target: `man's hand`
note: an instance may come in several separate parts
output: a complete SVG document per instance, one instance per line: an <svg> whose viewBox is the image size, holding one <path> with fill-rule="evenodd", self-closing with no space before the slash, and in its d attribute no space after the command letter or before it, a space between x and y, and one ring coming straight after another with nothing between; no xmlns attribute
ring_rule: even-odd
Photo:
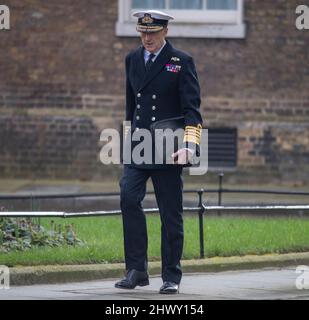
<svg viewBox="0 0 309 320"><path fill-rule="evenodd" d="M192 160L194 151L186 148L181 148L183 149L180 149L175 153L172 154L172 158L174 159L174 163L177 164L183 165L187 164Z"/></svg>

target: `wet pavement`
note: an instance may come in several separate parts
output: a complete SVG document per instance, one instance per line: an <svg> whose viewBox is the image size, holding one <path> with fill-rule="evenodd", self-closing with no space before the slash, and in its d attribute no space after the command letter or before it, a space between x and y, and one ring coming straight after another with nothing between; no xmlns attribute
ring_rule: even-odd
<svg viewBox="0 0 309 320"><path fill-rule="evenodd" d="M133 290L123 290L114 288L114 283L119 279L113 279L76 283L54 285L40 285L13 287L6 290L0 290L0 300L17 299L27 300L38 299L63 299L108 300L146 300L150 299L159 300L193 300L223 300L227 299L256 300L272 300L276 299L309 300L309 289L305 289L301 290L296 288L296 280L300 281L301 274L296 273L296 267L290 267L279 269L269 269L233 271L214 273L206 273L184 274L180 289L180 294L174 295L165 295L157 294L162 282L161 277L151 277L149 286L143 287L138 287Z"/></svg>

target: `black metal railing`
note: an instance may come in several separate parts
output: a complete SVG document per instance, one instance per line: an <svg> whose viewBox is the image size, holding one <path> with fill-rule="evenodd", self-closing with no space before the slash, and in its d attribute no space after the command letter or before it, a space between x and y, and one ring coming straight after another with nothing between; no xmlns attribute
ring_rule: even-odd
<svg viewBox="0 0 309 320"><path fill-rule="evenodd" d="M223 211L235 211L239 212L244 211L248 212L252 211L257 212L272 212L275 210L280 210L286 212L309 211L309 205L272 205L222 206L222 195L225 193L246 193L265 194L288 195L294 195L309 196L309 192L300 191L272 190L257 190L235 189L223 188L223 174L219 174L219 187L216 189L192 189L184 190L184 193L195 193L198 197L197 206L188 207L184 207L184 212L196 212L198 216L200 253L200 258L204 258L204 218L205 212L208 213L216 212L220 214ZM121 210L114 210L82 212L59 212L55 211L41 212L35 212L34 207L34 202L41 199L54 199L103 197L120 196L119 192L109 192L105 193L80 193L58 194L26 194L0 195L0 200L31 200L31 212L0 211L0 217L29 217L33 218L58 217L62 218L85 217L108 216L121 215ZM214 206L206 205L203 197L205 193L218 193L218 205ZM159 208L148 208L143 210L146 213L159 213ZM154 194L153 190L152 192L147 192L147 194Z"/></svg>

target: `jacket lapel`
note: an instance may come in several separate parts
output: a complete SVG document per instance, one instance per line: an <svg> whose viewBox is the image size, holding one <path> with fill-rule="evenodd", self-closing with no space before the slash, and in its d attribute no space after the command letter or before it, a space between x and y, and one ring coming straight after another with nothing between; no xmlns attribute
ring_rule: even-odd
<svg viewBox="0 0 309 320"><path fill-rule="evenodd" d="M137 72L133 75L134 83L137 91L139 89L142 84L142 82L145 77L146 69L145 70L144 55L144 49L142 46L137 50L135 59L134 60L135 65L134 70Z"/></svg>
<svg viewBox="0 0 309 320"><path fill-rule="evenodd" d="M139 91L141 91L158 73L163 69L167 62L171 59L172 53L172 47L168 41L167 42L165 46L160 53L153 64L150 69L146 74L145 67L144 68L144 76ZM144 63L144 58L143 61Z"/></svg>

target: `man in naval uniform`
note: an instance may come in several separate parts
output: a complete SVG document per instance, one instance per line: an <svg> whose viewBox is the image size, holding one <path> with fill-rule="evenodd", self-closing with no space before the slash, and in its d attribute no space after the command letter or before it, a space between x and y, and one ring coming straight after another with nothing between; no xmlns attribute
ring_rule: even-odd
<svg viewBox="0 0 309 320"><path fill-rule="evenodd" d="M124 172L120 181L121 195L121 206L123 222L126 277L115 284L115 288L133 289L137 286L145 286L149 284L149 277L147 269L147 237L146 220L141 203L145 196L147 179L152 179L161 219L161 244L162 276L163 284L159 292L163 294L169 294L178 293L182 275L180 262L183 250L183 202L182 193L183 189L182 176L183 165L190 162L200 143L202 119L199 111L200 103L200 89L194 63L192 57L185 53L176 49L165 39L168 31L168 22L174 17L159 11L150 10L137 12L133 15L138 18L137 29L141 36L142 46L127 55L126 60L126 121L130 121L132 125L132 133L141 129L150 129L151 124L161 120L184 116L185 131L183 143L176 152L170 155L174 164L130 164L124 165Z"/></svg>

